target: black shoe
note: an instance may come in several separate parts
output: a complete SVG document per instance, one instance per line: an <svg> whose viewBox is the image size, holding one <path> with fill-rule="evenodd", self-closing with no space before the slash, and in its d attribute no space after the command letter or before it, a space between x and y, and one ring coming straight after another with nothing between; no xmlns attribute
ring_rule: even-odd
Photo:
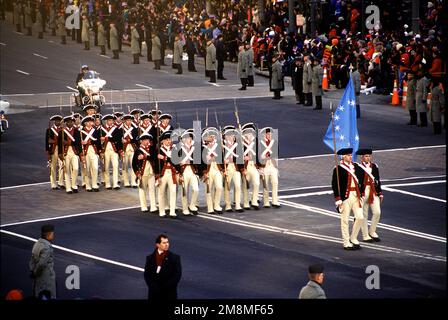
<svg viewBox="0 0 448 320"><path fill-rule="evenodd" d="M223 214L223 213L222 209L221 211L215 211L217 210L213 211L217 214Z"/></svg>
<svg viewBox="0 0 448 320"><path fill-rule="evenodd" d="M178 72L177 72L176 74L183 74Z"/></svg>
<svg viewBox="0 0 448 320"><path fill-rule="evenodd" d="M131 186L129 185L127 186L123 186L126 188L131 188Z"/></svg>
<svg viewBox="0 0 448 320"><path fill-rule="evenodd" d="M273 205L275 204L271 205L276 209L281 208L281 206L279 205Z"/></svg>
<svg viewBox="0 0 448 320"><path fill-rule="evenodd" d="M372 238L367 240L361 240L366 243L372 243L376 241Z"/></svg>
<svg viewBox="0 0 448 320"><path fill-rule="evenodd" d="M109 190L112 190L112 187L108 187L105 189Z"/></svg>
<svg viewBox="0 0 448 320"><path fill-rule="evenodd" d="M52 190L60 190L60 188L58 187L52 187Z"/></svg>
<svg viewBox="0 0 448 320"><path fill-rule="evenodd" d="M148 209L144 209L146 210L142 210L140 211L145 213L148 212Z"/></svg>
<svg viewBox="0 0 448 320"><path fill-rule="evenodd" d="M57 186L61 189L65 189L65 187L66 186L62 185Z"/></svg>
<svg viewBox="0 0 448 320"><path fill-rule="evenodd" d="M210 211L212 212L208 212L206 213L212 215L216 213L215 211Z"/></svg>
<svg viewBox="0 0 448 320"><path fill-rule="evenodd" d="M197 215L199 211L197 210L193 210L189 209L189 210L193 215Z"/></svg>
<svg viewBox="0 0 448 320"><path fill-rule="evenodd" d="M75 193L78 193L78 189L73 189L74 194Z"/></svg>
<svg viewBox="0 0 448 320"><path fill-rule="evenodd" d="M148 211L153 214L158 214L159 210L157 209L153 211Z"/></svg>
<svg viewBox="0 0 448 320"><path fill-rule="evenodd" d="M93 192L93 190L92 189L88 189L85 191L89 192Z"/></svg>
<svg viewBox="0 0 448 320"><path fill-rule="evenodd" d="M238 213L240 213L244 212L244 209L240 209L236 210Z"/></svg>
<svg viewBox="0 0 448 320"><path fill-rule="evenodd" d="M259 206L252 205L251 208L255 209L256 210L260 210Z"/></svg>
<svg viewBox="0 0 448 320"><path fill-rule="evenodd" d="M382 240L378 237L374 237L370 236L373 240L375 242L379 242Z"/></svg>
<svg viewBox="0 0 448 320"><path fill-rule="evenodd" d="M357 250L353 247L355 246L346 246L348 247L344 247L344 250L352 251Z"/></svg>
<svg viewBox="0 0 448 320"><path fill-rule="evenodd" d="M169 218L173 219L177 219L177 216L175 216L169 215Z"/></svg>
<svg viewBox="0 0 448 320"><path fill-rule="evenodd" d="M276 100L280 100L282 98L278 97L272 97L272 99Z"/></svg>
<svg viewBox="0 0 448 320"><path fill-rule="evenodd" d="M251 207L243 207L245 211L246 210L251 210Z"/></svg>
<svg viewBox="0 0 448 320"><path fill-rule="evenodd" d="M112 189L116 190L120 190L120 187L115 187Z"/></svg>
<svg viewBox="0 0 448 320"><path fill-rule="evenodd" d="M86 185L85 184L81 186L83 187L81 188L86 189Z"/></svg>
<svg viewBox="0 0 448 320"><path fill-rule="evenodd" d="M99 189L97 188L93 188L94 193L95 192L99 192Z"/></svg>
<svg viewBox="0 0 448 320"><path fill-rule="evenodd" d="M216 78L219 80L226 80L228 79L223 77L221 78Z"/></svg>
<svg viewBox="0 0 448 320"><path fill-rule="evenodd" d="M137 186L132 186L133 189L137 189L139 187Z"/></svg>
<svg viewBox="0 0 448 320"><path fill-rule="evenodd" d="M322 108L315 107L315 108L312 109L314 110L322 110Z"/></svg>
<svg viewBox="0 0 448 320"><path fill-rule="evenodd" d="M265 208L271 208L271 206L262 206Z"/></svg>
<svg viewBox="0 0 448 320"><path fill-rule="evenodd" d="M224 211L229 212L233 212L233 210L231 209L227 209Z"/></svg>
<svg viewBox="0 0 448 320"><path fill-rule="evenodd" d="M65 193L69 194L73 194L73 191L68 191Z"/></svg>
<svg viewBox="0 0 448 320"><path fill-rule="evenodd" d="M237 90L246 90L246 88L244 87L242 87Z"/></svg>
<svg viewBox="0 0 448 320"><path fill-rule="evenodd" d="M357 250L361 249L361 248L360 244L354 244L352 241L351 244L352 244L354 249Z"/></svg>

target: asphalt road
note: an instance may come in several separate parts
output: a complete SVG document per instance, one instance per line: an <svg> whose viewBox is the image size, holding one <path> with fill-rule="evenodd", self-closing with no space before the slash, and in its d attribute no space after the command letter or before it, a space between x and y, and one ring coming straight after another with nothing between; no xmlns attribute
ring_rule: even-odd
<svg viewBox="0 0 448 320"><path fill-rule="evenodd" d="M2 223L1 230L1 296L14 287L22 288L28 295L32 291L27 269L32 242L21 237L37 238L42 221L29 221L53 217L57 232L55 244L64 248L55 250L59 298L86 298L145 299L146 291L141 270L146 256L153 250L153 240L159 232L168 232L173 251L182 256L183 276L178 289L180 298L295 298L305 281L308 264L319 262L325 265L327 275L324 288L328 296L334 298L413 298L446 296L446 191L445 136L434 136L431 129L406 126L407 116L404 109L388 105L389 96L362 96L362 117L358 123L361 145L383 151L374 156L379 160L383 179L391 189L385 192L380 232L383 241L374 245L365 245L361 251L349 252L342 250L339 219L335 212L329 186L332 158L324 155L332 152L321 142L329 122L329 101L338 102L341 91L327 92L324 98L324 111L314 111L296 104L290 87L284 93L284 100L272 101L265 78L256 76L257 86L244 93L238 91L234 65L226 64L225 75L229 80L216 86L210 85L203 74L203 65L198 63L198 72L176 76L170 66L156 73L143 57L139 66L132 65L129 52L125 52L118 61L99 56L97 47L86 53L79 44L70 41L68 46L58 45L58 38L46 36L44 40L19 35L2 22L0 35L1 79L0 93L11 101L10 128L0 143L0 186ZM157 96L177 102L160 102L159 107L175 116L174 122L189 128L198 111L200 120L205 122L205 110L209 109L209 123L215 126L215 109L222 125L235 124L233 104L236 98L242 123L253 121L261 127L272 126L279 129L280 157L294 159L281 162L280 183L282 208L226 214L219 216L180 217L176 220L161 219L154 215L143 215L138 211L138 192L131 190L103 191L93 196L82 191L71 198L62 191L50 192L45 184L49 181L44 148L44 133L48 125L48 117L55 113L69 114L69 107L39 108L46 99L58 100L58 92L67 92L66 85L72 85L81 64L93 65L108 82L109 90L140 89L136 84L151 86ZM73 264L79 266L81 273L81 290L65 290L65 267ZM381 290L368 290L365 285L368 265L377 265L381 272ZM150 106L143 95L131 104L148 110ZM66 214L94 213L62 219ZM108 104L102 114L113 110ZM113 262L101 261L95 258L109 259ZM126 263L128 268L113 263ZM117 210L128 206L133 208Z"/></svg>

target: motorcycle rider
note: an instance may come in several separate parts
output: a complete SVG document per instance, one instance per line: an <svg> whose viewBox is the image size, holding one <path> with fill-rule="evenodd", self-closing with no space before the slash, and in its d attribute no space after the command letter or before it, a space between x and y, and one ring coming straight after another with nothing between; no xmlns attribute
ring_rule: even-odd
<svg viewBox="0 0 448 320"><path fill-rule="evenodd" d="M86 93L84 89L80 86L79 87L79 82L81 82L86 73L89 72L89 67L86 65L82 65L81 69L81 73L78 74L76 80L76 87L80 94L79 96L81 103L83 98L85 95L86 97ZM78 104L81 105L82 103Z"/></svg>

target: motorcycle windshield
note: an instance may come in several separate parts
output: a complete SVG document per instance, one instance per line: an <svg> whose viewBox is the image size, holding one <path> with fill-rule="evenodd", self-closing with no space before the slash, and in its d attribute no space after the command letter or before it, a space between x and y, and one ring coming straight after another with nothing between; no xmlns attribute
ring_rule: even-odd
<svg viewBox="0 0 448 320"><path fill-rule="evenodd" d="M98 74L94 71L90 71L86 73L83 77L84 80L99 79L99 78Z"/></svg>

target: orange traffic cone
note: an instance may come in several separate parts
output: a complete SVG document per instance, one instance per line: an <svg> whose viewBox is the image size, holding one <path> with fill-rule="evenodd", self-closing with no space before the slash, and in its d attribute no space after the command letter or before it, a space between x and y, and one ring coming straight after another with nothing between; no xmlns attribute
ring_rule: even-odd
<svg viewBox="0 0 448 320"><path fill-rule="evenodd" d="M406 108L407 92L407 81L405 80L403 80L403 85L402 102L402 107L405 108Z"/></svg>
<svg viewBox="0 0 448 320"><path fill-rule="evenodd" d="M397 106L399 105L399 98L397 85L397 81L395 78L394 83L394 85L392 99L392 105Z"/></svg>
<svg viewBox="0 0 448 320"><path fill-rule="evenodd" d="M322 84L322 89L326 91L329 89L328 82L327 72L327 68L325 66L324 68Z"/></svg>

